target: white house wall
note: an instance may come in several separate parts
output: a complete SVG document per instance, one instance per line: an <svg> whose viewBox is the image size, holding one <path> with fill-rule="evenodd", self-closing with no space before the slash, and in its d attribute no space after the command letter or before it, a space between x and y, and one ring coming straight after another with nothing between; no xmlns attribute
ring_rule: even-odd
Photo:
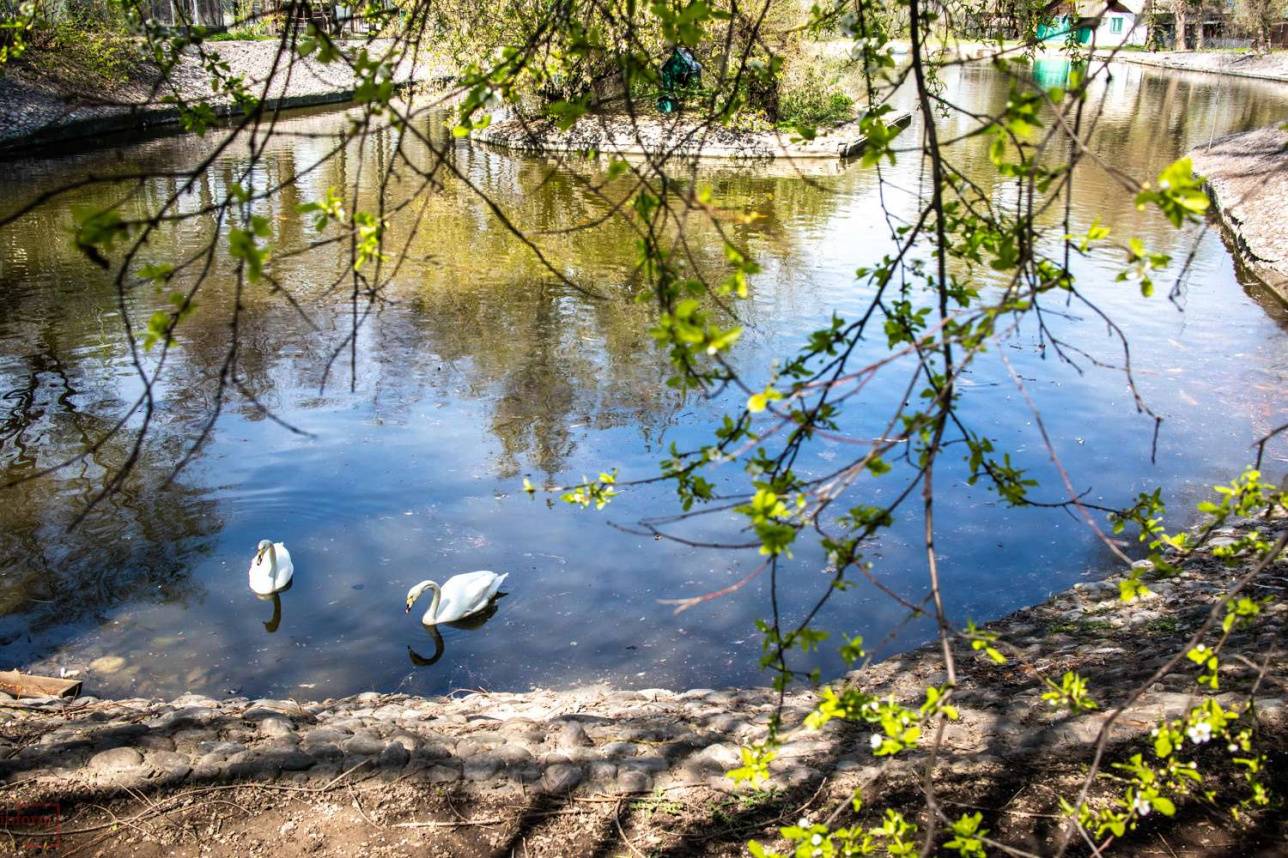
<svg viewBox="0 0 1288 858"><path fill-rule="evenodd" d="M1099 47L1112 47L1120 45L1144 45L1146 41L1146 26L1144 20L1138 21L1134 14L1123 14L1110 12L1101 19L1100 25L1095 32L1095 44ZM1113 32L1114 19L1121 20L1121 30L1117 33Z"/></svg>

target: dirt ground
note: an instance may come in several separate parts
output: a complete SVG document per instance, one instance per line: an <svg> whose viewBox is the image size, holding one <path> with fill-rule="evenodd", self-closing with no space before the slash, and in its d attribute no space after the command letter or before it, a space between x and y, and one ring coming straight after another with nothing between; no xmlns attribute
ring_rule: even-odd
<svg viewBox="0 0 1288 858"><path fill-rule="evenodd" d="M848 801L862 774L840 773L814 785L783 791L723 791L704 786L674 786L635 796L578 793L570 796L477 791L418 782L414 776L363 775L361 768L319 784L235 783L134 793L108 801L69 795L42 797L37 790L15 789L28 808L52 799L59 807L58 835L0 840L0 853L149 858L156 856L381 856L680 856L745 854L745 840L778 841L777 828L805 817L818 822L835 814L835 824L854 824ZM993 827L990 836L1041 856L1053 852L1059 817L1051 803L1058 792L1069 792L1082 776L1079 764L1034 759L1026 761L985 761L971 771L948 773L940 782L946 812L982 810ZM1114 854L1174 856L1283 856L1288 830L1281 805L1236 823L1198 801L1182 806L1175 819L1153 819L1115 847ZM863 788L873 803L857 820L876 825L882 807L917 802L915 775L891 768ZM1283 736L1269 745L1274 791L1282 796L1288 784ZM1069 854L1091 854L1084 847ZM19 803L7 803L10 814Z"/></svg>

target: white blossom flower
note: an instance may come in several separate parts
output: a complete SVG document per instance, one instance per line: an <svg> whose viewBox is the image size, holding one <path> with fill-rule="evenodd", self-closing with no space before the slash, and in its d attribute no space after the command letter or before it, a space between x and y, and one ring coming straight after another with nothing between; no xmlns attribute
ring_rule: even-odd
<svg viewBox="0 0 1288 858"><path fill-rule="evenodd" d="M1226 747L1228 747L1228 751L1232 753L1238 751L1238 747L1235 743L1231 743Z"/></svg>
<svg viewBox="0 0 1288 858"><path fill-rule="evenodd" d="M798 821L797 825L801 828L808 828L812 825L808 817L802 816Z"/></svg>
<svg viewBox="0 0 1288 858"><path fill-rule="evenodd" d="M875 751L881 747L884 741L883 737L879 734L873 733L870 738L870 742L872 750Z"/></svg>
<svg viewBox="0 0 1288 858"><path fill-rule="evenodd" d="M811 838L811 844L815 846L821 845L823 839L821 834L815 833Z"/></svg>
<svg viewBox="0 0 1288 858"><path fill-rule="evenodd" d="M1133 800L1133 809L1141 816L1147 816L1152 808L1148 800L1138 793Z"/></svg>
<svg viewBox="0 0 1288 858"><path fill-rule="evenodd" d="M1190 740L1196 744L1202 744L1211 739L1212 733L1212 728L1209 722L1201 721L1187 728L1186 733Z"/></svg>

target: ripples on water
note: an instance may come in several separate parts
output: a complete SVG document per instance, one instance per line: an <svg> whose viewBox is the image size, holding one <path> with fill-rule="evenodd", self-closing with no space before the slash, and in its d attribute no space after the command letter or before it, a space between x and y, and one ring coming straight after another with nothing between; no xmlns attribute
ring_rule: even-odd
<svg viewBox="0 0 1288 858"><path fill-rule="evenodd" d="M86 676L91 693L340 694L373 688L435 693L459 687L519 688L534 684L714 685L759 681L754 620L769 610L763 582L675 617L656 600L709 592L744 574L756 561L641 538L607 526L676 508L664 489L633 490L598 516L524 496L520 479L556 484L614 465L626 475L651 475L670 442L697 446L732 402L681 401L660 384L667 371L647 338L648 309L625 299L632 251L622 228L611 224L593 233L558 233L600 212L571 176L595 170L457 144L454 156L466 175L530 230L561 271L611 297L598 301L561 287L459 182L426 199L425 223L384 307L360 330L354 364L337 363L324 390L321 376L349 324L346 306L325 292L346 262L327 248L273 267L309 310L318 332L262 291L250 293L240 362L247 387L308 437L289 433L241 401L228 407L193 464L169 487L165 477L214 406L208 391L224 357L229 284L216 280L180 333L152 434L134 475L69 534L67 528L130 452L128 439L113 440L56 476L25 483L0 497L0 636L6 660L42 672L81 668L102 654L125 656L123 670ZM1042 354L1032 329L1003 346L1038 402L1076 483L1100 503L1123 504L1138 490L1161 483L1179 511L1250 460L1249 441L1287 419L1288 356L1284 313L1241 282L1216 232L1176 231L1133 205L1091 165L1081 168L1074 203L1075 232L1095 218L1182 258L1197 246L1177 306L1112 282L1118 259L1097 256L1078 264L1081 285L1127 330L1143 395L1166 420L1151 464L1151 420L1135 412L1121 373L1088 367L1082 375ZM71 249L69 205L108 198L83 194L34 213L0 235L0 466L7 481L54 463L104 434L138 395L109 282ZM803 178L778 167L768 175L725 167L705 171L717 198L766 215L733 231L764 265L744 314L749 329L734 359L754 373L790 351L832 311L858 313L867 297L852 273L887 251L873 173L852 169ZM994 617L1107 568L1092 535L1061 511L1007 511L958 472L942 477L940 527L950 606L958 617ZM1115 165L1145 177L1211 136L1275 122L1287 102L1271 85L1116 68L1092 146ZM435 651L434 639L400 609L410 584L478 567L509 571L508 596L480 629L445 629L442 659L419 667ZM981 358L964 380L964 410L980 431L996 436L1055 493L1057 482L1022 402L997 359ZM84 171L192 164L211 144L194 138L162 138L107 152L10 164L0 179L0 199L16 201ZM294 206L353 180L357 151L322 167L264 207L278 248L297 247L314 235ZM298 567L273 634L265 630L274 606L249 594L245 568L260 537L286 541ZM924 577L915 521L906 517L874 550L875 572L903 592L918 594ZM824 625L881 641L901 619L890 602L861 587L833 601ZM326 138L282 136L270 149L258 186L305 170L330 147ZM784 613L796 615L824 584L819 553L803 545L785 573ZM950 71L949 92L978 111L998 108L1007 87L988 68ZM1110 362L1122 359L1103 325L1078 308L1050 322ZM231 148L184 203L191 210L222 191L242 157ZM208 238L212 223L199 220L167 234L155 257L173 259ZM343 113L321 113L283 122L283 131L326 135L343 127ZM917 165L909 157L885 174L895 188L917 188ZM733 521L688 525L691 537L728 537ZM821 468L848 452L823 441L805 468ZM983 145L958 153L971 172L987 175ZM893 377L867 392L885 406L898 394ZM908 645L929 633L918 625L898 629L893 645ZM130 311L143 317L154 295L133 294ZM1283 444L1271 450L1268 471L1285 470ZM141 191L152 202L171 187L161 179ZM888 188L893 208L906 214L911 201ZM719 245L708 243L705 261L719 261ZM857 410L846 428L865 427Z"/></svg>

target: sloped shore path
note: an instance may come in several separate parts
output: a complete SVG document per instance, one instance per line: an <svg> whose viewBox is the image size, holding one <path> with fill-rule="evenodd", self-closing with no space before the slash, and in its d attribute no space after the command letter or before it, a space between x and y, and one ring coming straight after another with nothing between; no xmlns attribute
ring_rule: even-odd
<svg viewBox="0 0 1288 858"><path fill-rule="evenodd" d="M1264 55L1250 52L1239 53L1228 51L1164 51L1156 52L1132 50L1104 50L1096 52L1098 57L1111 58L1115 61L1175 71L1201 72L1239 77L1283 82L1288 83L1288 53L1279 50Z"/></svg>
<svg viewBox="0 0 1288 858"><path fill-rule="evenodd" d="M1228 230L1238 256L1254 274L1288 305L1288 129L1272 127L1227 136L1190 153L1196 172L1205 177L1217 213Z"/></svg>
<svg viewBox="0 0 1288 858"><path fill-rule="evenodd" d="M211 94L209 78L195 49L189 47L165 83L160 82L156 66L140 65L134 79L108 90L82 83L70 82L26 62L9 67L0 79L0 156L13 155L52 143L67 145L97 140L103 135L178 124L179 110L163 100L176 92L190 102L208 101L221 116L238 112L228 96ZM204 51L227 62L230 75L242 77L251 93L264 96L266 109L278 110L352 101L357 80L352 68L344 63L321 64L311 57L288 56L279 60L280 42L272 41L225 41L204 43ZM394 85L438 86L450 80L451 70L438 61L404 59L390 71ZM378 39L366 46L373 56L380 56L390 43ZM273 82L266 91L263 84L271 75Z"/></svg>
<svg viewBox="0 0 1288 858"><path fill-rule="evenodd" d="M186 696L171 700L25 700L0 703L0 851L53 847L68 855L612 855L740 854L748 837L774 842L779 826L825 817L861 787L870 807L863 824L878 824L884 807L917 811L923 752L888 760L873 756L867 731L836 722L819 731L800 726L815 700L812 691L790 693L783 704L788 737L764 785L736 788L723 774L740 763L738 746L762 738L777 697L770 689L621 690L593 688L519 693L468 693L439 699L375 693L319 702ZM1197 628L1226 586L1244 570L1199 553L1179 577L1150 583L1154 595L1127 606L1118 600L1116 577L1083 585L989 625L1018 655L1001 667L962 646L955 700L962 717L948 727L936 779L941 799L953 813L979 808L993 837L1043 855L1059 825L1058 796L1076 794L1094 740L1111 707L1122 702ZM1287 789L1285 691L1288 560L1278 559L1250 593L1271 598L1261 623L1231 639L1230 647L1257 660L1226 659L1219 700L1232 701L1255 687L1253 712L1273 791ZM1169 819L1153 817L1123 845L1127 854L1146 854L1166 843L1173 854L1254 854L1284 842L1284 816L1273 808L1236 825L1195 804ZM1192 671L1184 669L1150 688L1111 729L1108 760L1148 747L1147 733L1160 718L1178 716L1199 700ZM916 704L926 684L944 681L938 649L926 646L847 676L866 690ZM1101 710L1077 717L1044 704L1040 674L1057 678L1068 669L1085 675ZM1274 540L1288 528L1282 515L1216 533L1217 546L1252 527Z"/></svg>

